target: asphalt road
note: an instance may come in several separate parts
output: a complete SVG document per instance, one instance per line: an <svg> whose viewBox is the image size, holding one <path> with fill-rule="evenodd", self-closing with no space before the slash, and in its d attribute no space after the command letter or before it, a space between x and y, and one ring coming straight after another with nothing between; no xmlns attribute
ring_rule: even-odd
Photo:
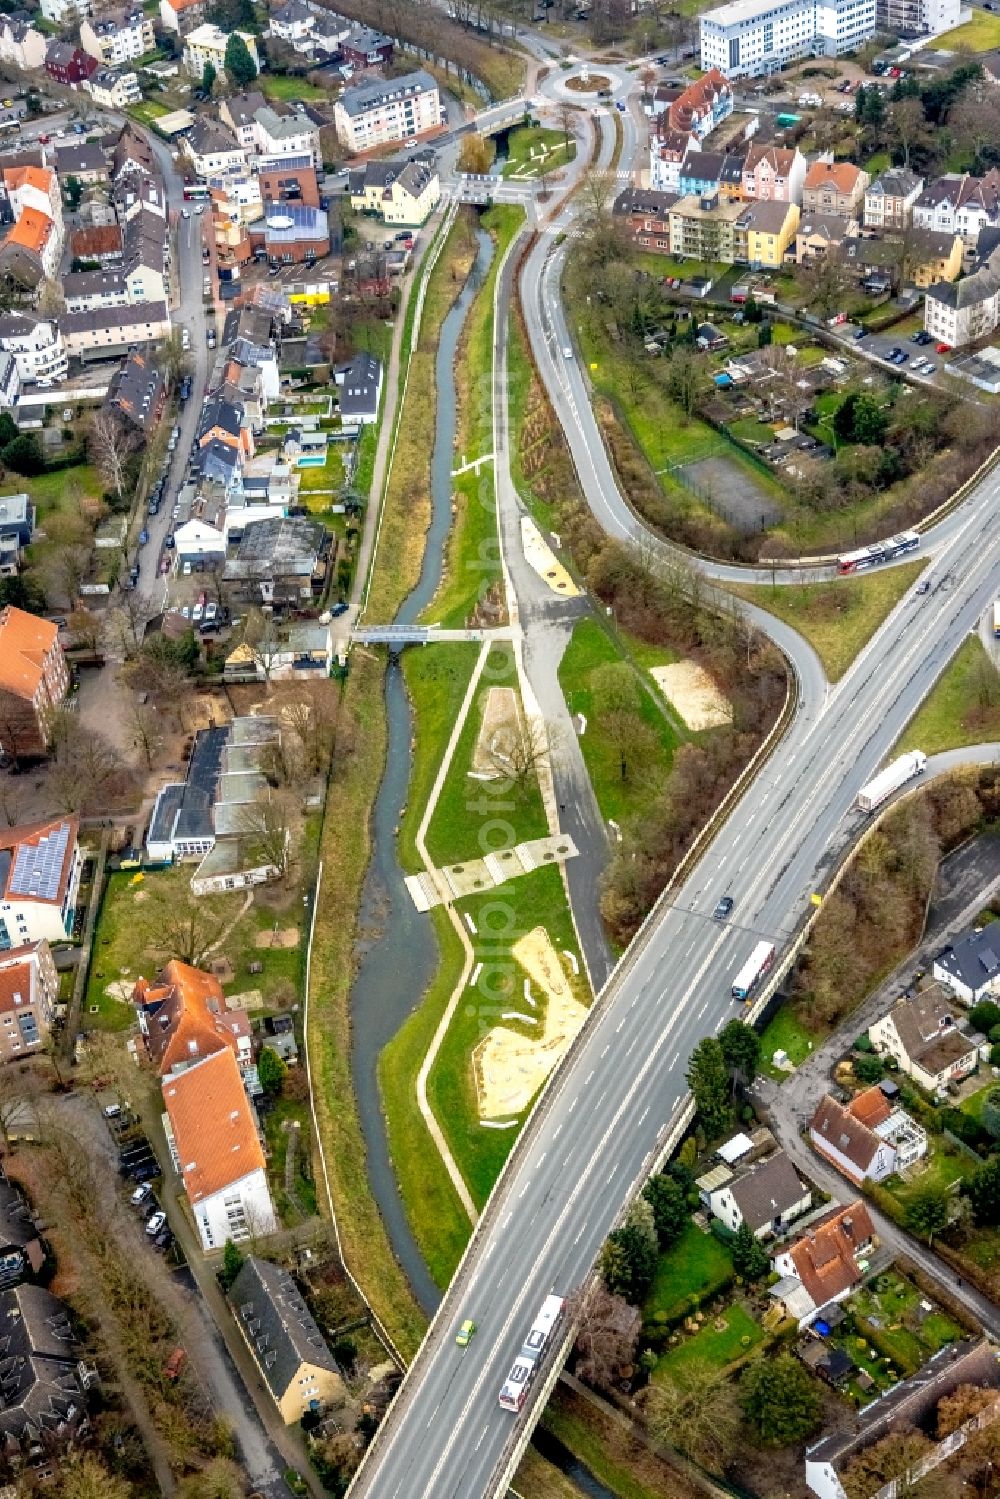
<svg viewBox="0 0 1000 1499"><path fill-rule="evenodd" d="M799 711L779 747L668 906L660 906L613 975L584 1032L555 1077L512 1154L429 1334L350 1491L385 1499L472 1499L493 1493L522 1423L498 1407L498 1391L546 1294L568 1294L583 1283L623 1205L647 1172L666 1124L686 1094L685 1067L695 1045L740 1011L730 996L732 977L761 937L784 946L860 821L851 805L988 602L1000 576L1000 543L994 523L1000 480L990 476L966 502L936 547L938 585L920 601L909 592L836 687L830 689L811 651L768 619L768 631L788 647L798 675ZM572 448L588 503L609 533L635 538L642 530L617 489L575 360L565 360L566 377L553 385L552 340L544 361L546 324L562 343L557 275L531 257L524 279L533 349ZM480 1329L468 1349L457 1348L454 1335L464 1317L474 1317ZM717 924L711 914L722 893L736 902L731 920Z"/></svg>

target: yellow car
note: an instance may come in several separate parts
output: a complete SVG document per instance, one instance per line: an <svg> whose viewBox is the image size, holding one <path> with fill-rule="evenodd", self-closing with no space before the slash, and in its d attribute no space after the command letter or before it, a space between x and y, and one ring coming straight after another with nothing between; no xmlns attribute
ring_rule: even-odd
<svg viewBox="0 0 1000 1499"><path fill-rule="evenodd" d="M470 1319L466 1319L462 1323L456 1336L456 1342L461 1347L467 1347L477 1330L475 1322Z"/></svg>

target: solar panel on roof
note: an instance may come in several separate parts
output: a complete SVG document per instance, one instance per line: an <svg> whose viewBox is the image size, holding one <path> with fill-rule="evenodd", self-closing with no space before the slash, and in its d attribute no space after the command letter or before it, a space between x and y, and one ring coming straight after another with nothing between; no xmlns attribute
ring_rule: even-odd
<svg viewBox="0 0 1000 1499"><path fill-rule="evenodd" d="M36 844L20 844L17 849L9 890L11 894L50 900L58 898L61 875L71 830L69 823L64 823L50 833L42 836Z"/></svg>
<svg viewBox="0 0 1000 1499"><path fill-rule="evenodd" d="M980 960L984 969L988 974L992 974L996 972L998 968L998 960L996 955L992 948L987 947L983 949L980 955Z"/></svg>

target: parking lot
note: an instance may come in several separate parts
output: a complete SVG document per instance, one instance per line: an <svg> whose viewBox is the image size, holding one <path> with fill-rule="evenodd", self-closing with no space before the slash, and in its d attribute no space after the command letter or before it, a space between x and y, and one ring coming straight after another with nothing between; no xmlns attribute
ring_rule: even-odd
<svg viewBox="0 0 1000 1499"><path fill-rule="evenodd" d="M836 331L853 343L855 348L884 361L888 373L894 369L915 377L929 379L940 371L942 356L931 337L925 333L902 335L889 330L883 333L867 333L861 328L849 324ZM897 358L894 365L890 358L895 350L906 359ZM930 372L926 371L926 361L934 367ZM924 368L917 367L923 362Z"/></svg>

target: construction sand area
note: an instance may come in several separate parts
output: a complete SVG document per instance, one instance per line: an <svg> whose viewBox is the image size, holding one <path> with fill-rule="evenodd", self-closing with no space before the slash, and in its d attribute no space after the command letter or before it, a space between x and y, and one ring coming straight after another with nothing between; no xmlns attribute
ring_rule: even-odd
<svg viewBox="0 0 1000 1499"><path fill-rule="evenodd" d="M502 1024L495 1027L473 1051L472 1060L480 1119L486 1121L501 1119L522 1113L564 1055L586 1018L587 1008L576 999L559 956L544 928L538 926L512 946L512 956L527 975L523 999L512 1000L512 1008L503 1018L533 1025L540 1032L536 1035L524 1035Z"/></svg>
<svg viewBox="0 0 1000 1499"><path fill-rule="evenodd" d="M521 717L517 692L511 687L491 687L486 690L481 723L473 751L471 774L480 779L498 779L505 775L504 767L508 762L521 730Z"/></svg>
<svg viewBox="0 0 1000 1499"><path fill-rule="evenodd" d="M730 724L732 715L729 701L719 690L712 678L695 662L687 660L659 667L650 668L650 673L659 688L669 700L689 728L696 731Z"/></svg>
<svg viewBox="0 0 1000 1499"><path fill-rule="evenodd" d="M282 929L258 931L254 937L254 947L264 949L276 949L293 948L299 945L299 931L297 927Z"/></svg>

